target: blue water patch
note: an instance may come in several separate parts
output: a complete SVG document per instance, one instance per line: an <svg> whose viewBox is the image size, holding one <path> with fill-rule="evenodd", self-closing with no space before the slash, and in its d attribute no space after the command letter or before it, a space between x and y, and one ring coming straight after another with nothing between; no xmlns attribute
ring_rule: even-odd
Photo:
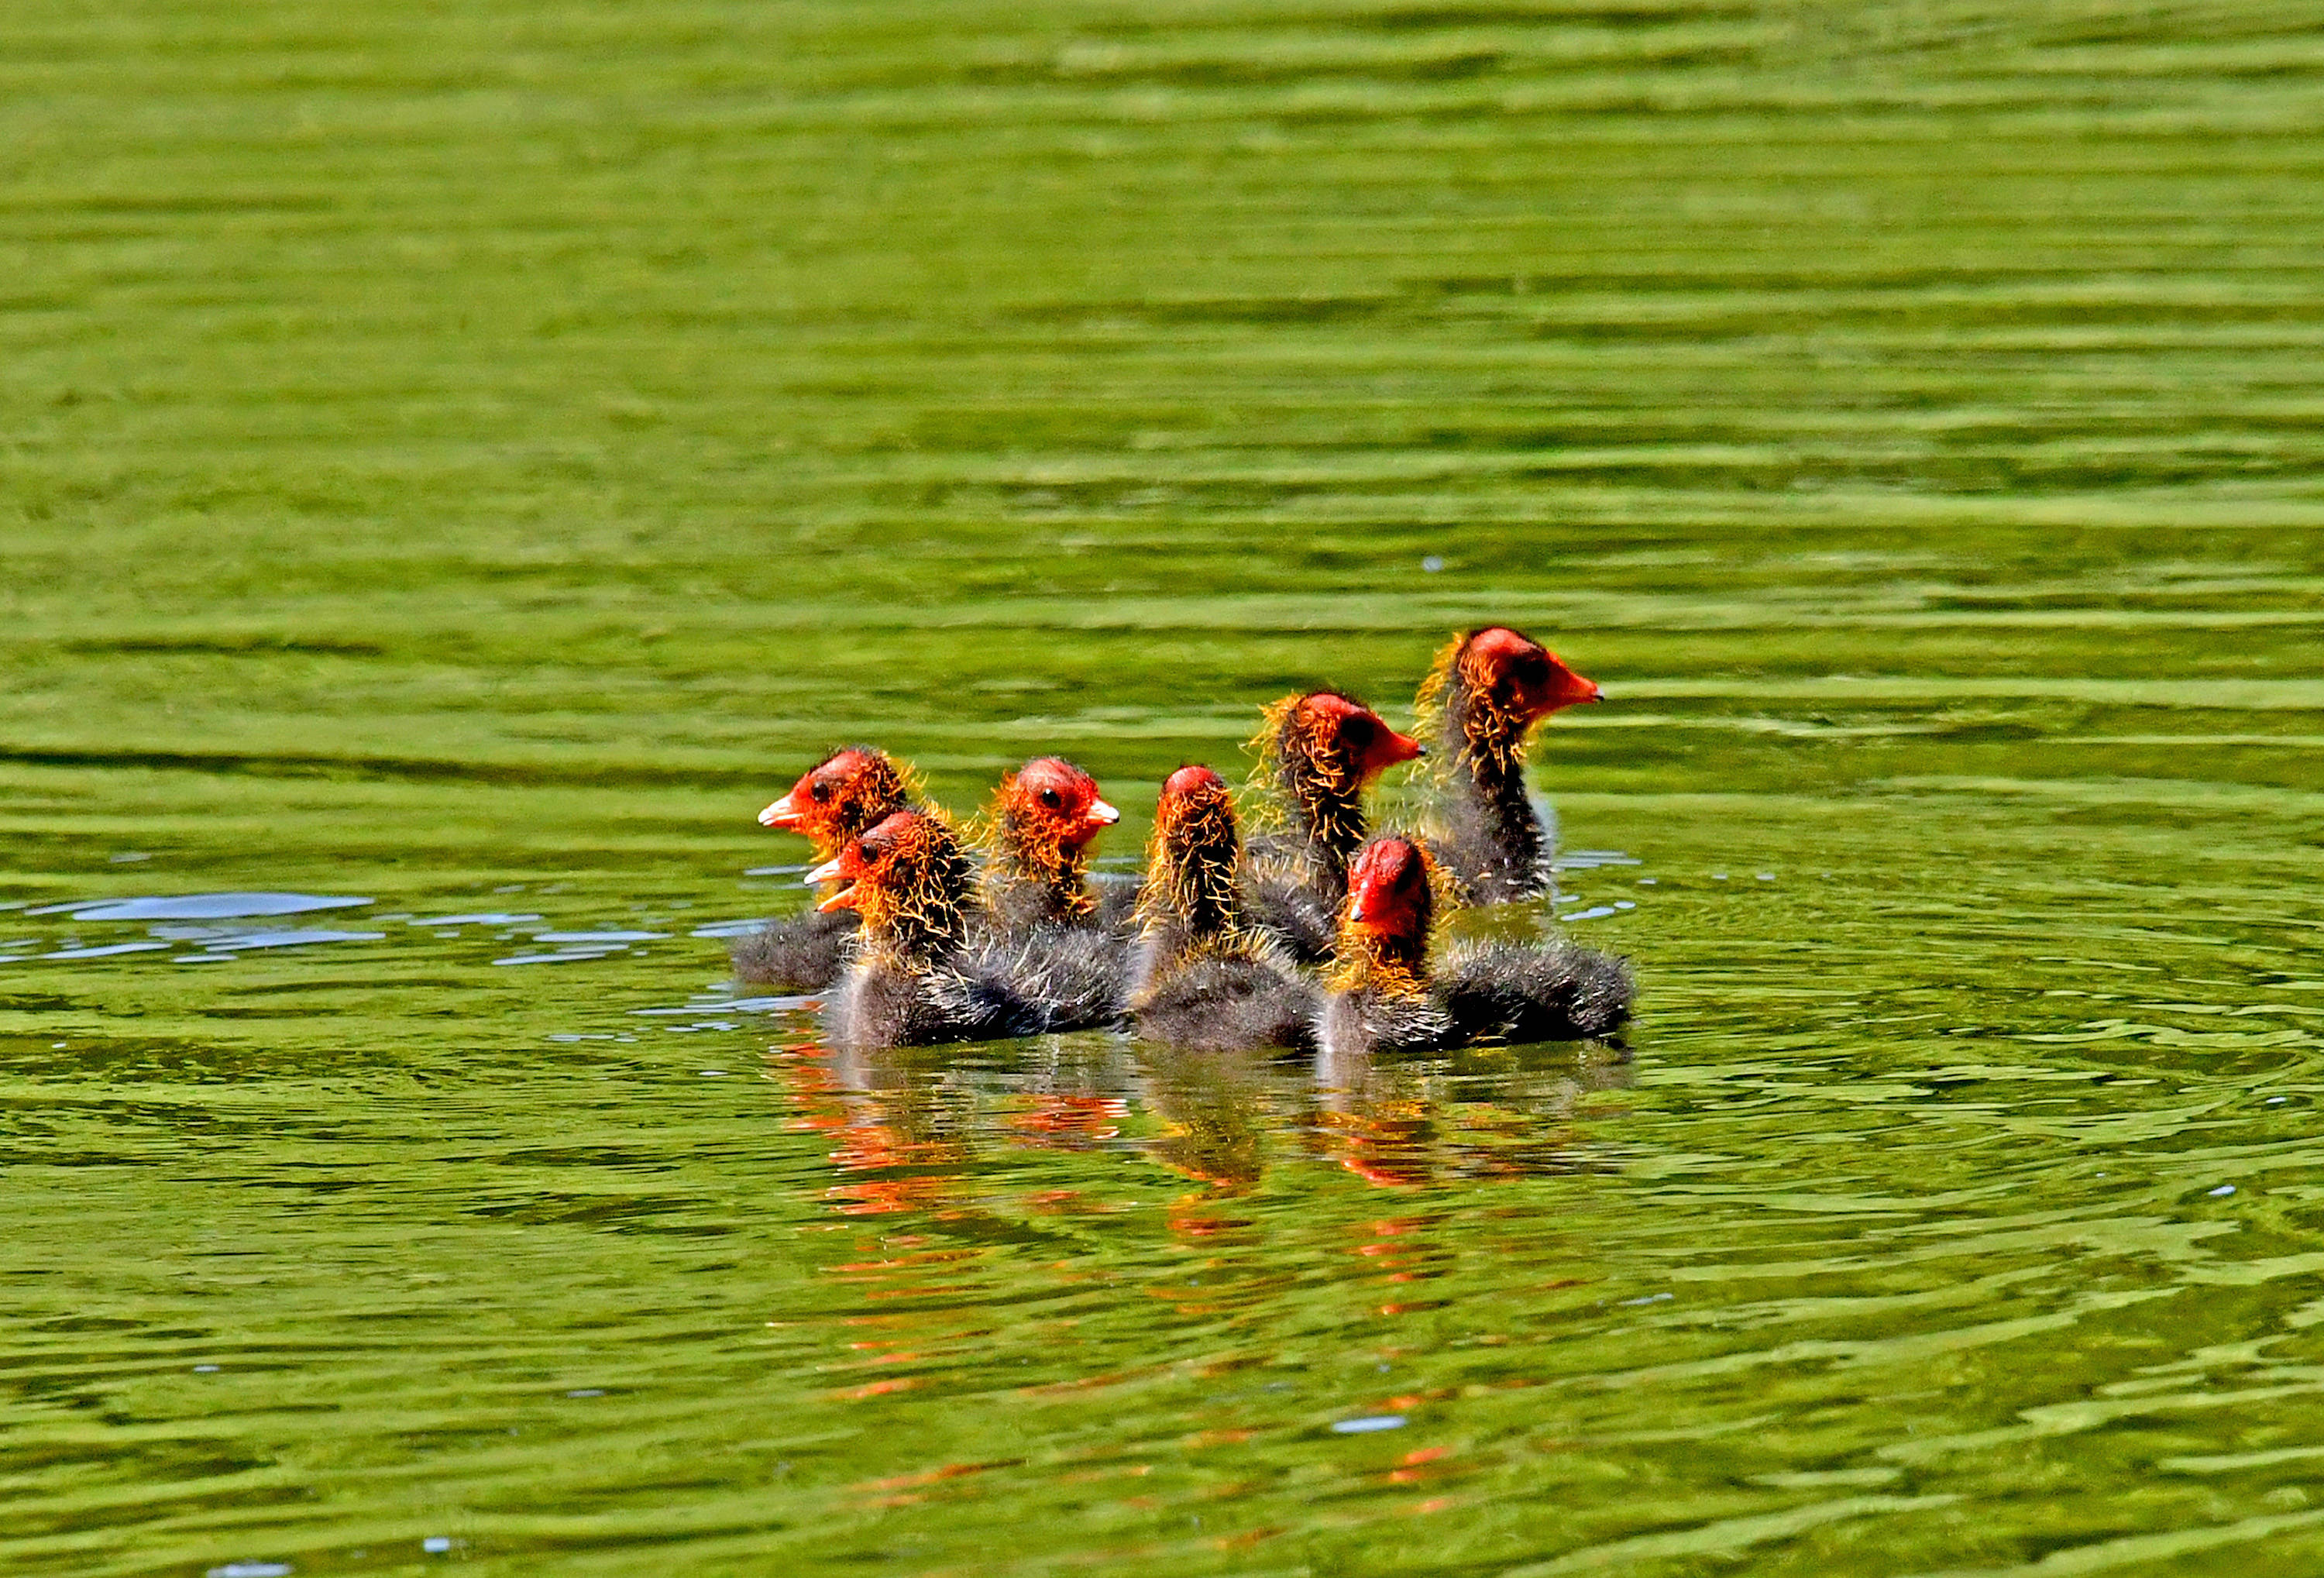
<svg viewBox="0 0 2324 1578"><path fill-rule="evenodd" d="M381 940L386 934L378 932L358 932L310 929L288 930L244 934L213 939L201 945L207 951L220 952L304 946L320 943Z"/></svg>
<svg viewBox="0 0 2324 1578"><path fill-rule="evenodd" d="M820 993L740 997L720 997L682 1006L638 1009L630 1010L632 1014L649 1016L697 1016L705 1014L732 1012L758 1013L789 1011L814 1006L824 1000Z"/></svg>
<svg viewBox="0 0 2324 1578"><path fill-rule="evenodd" d="M1641 860L1622 851L1574 849L1558 852L1554 864L1558 871L1588 870L1614 865L1637 866L1643 863Z"/></svg>
<svg viewBox="0 0 2324 1578"><path fill-rule="evenodd" d="M374 901L368 897L344 897L281 892L226 892L173 896L142 897L113 900L89 900L49 906L25 912L31 914L69 913L77 920L139 921L230 918L284 915L367 905Z"/></svg>
<svg viewBox="0 0 2324 1578"><path fill-rule="evenodd" d="M728 938L753 934L768 923L762 917L706 923L693 928L688 935L700 938Z"/></svg>
<svg viewBox="0 0 2324 1578"><path fill-rule="evenodd" d="M165 949L171 945L161 941L144 941L91 946L74 946L47 953L38 956L51 959L82 959Z"/></svg>

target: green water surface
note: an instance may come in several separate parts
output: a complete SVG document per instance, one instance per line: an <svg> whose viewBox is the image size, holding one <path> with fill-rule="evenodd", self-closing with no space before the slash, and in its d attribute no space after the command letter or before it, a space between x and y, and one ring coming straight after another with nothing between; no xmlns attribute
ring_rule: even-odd
<svg viewBox="0 0 2324 1578"><path fill-rule="evenodd" d="M12 0L0 13L0 1566L21 1574L500 1573L2172 1573L2324 1571L2324 23L2264 3L1294 0ZM1552 1047L1343 1071L1174 1056L1102 1034L871 1058L827 1052L809 1015L731 987L722 929L798 904L802 845L751 818L828 746L862 736L911 757L956 809L1025 754L1065 751L1130 814L1103 852L1133 856L1160 777L1187 759L1235 768L1261 702L1335 682L1401 719L1435 644L1482 619L1523 624L1610 692L1543 738L1572 935L1632 956L1645 991L1633 1063ZM101 919L60 904L254 890L366 900L277 918Z"/></svg>

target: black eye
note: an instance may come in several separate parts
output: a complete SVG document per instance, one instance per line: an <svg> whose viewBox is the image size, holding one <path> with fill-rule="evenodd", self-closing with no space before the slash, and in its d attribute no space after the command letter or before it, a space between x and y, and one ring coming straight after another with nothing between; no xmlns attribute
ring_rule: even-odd
<svg viewBox="0 0 2324 1578"><path fill-rule="evenodd" d="M1062 803L1061 796L1055 789L1041 790L1038 798L1040 802L1044 807L1053 809L1058 808Z"/></svg>
<svg viewBox="0 0 2324 1578"><path fill-rule="evenodd" d="M1344 737L1350 744L1360 750L1369 745L1375 736L1375 724L1370 718L1360 715L1348 718L1343 729Z"/></svg>
<svg viewBox="0 0 2324 1578"><path fill-rule="evenodd" d="M831 786L827 782L818 781L811 787L810 795L816 802L827 802L831 797L832 791Z"/></svg>
<svg viewBox="0 0 2324 1578"><path fill-rule="evenodd" d="M1536 684L1546 679L1548 670L1545 659L1539 652L1526 652L1518 657L1511 666L1511 670L1517 678L1527 684Z"/></svg>

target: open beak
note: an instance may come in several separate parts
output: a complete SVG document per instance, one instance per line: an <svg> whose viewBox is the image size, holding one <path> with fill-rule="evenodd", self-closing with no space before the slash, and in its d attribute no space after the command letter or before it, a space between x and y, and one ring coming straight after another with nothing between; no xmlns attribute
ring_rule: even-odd
<svg viewBox="0 0 2324 1578"><path fill-rule="evenodd" d="M848 886L840 888L820 899L816 907L818 912L827 913L842 909L857 907L857 887L850 881L852 873L845 870L844 855L828 861L810 871L802 881L810 886L829 882L851 882Z"/></svg>
<svg viewBox="0 0 2324 1578"><path fill-rule="evenodd" d="M757 817L760 824L766 827L785 830L795 830L804 817L801 809L794 804L794 795L787 794L761 810Z"/></svg>

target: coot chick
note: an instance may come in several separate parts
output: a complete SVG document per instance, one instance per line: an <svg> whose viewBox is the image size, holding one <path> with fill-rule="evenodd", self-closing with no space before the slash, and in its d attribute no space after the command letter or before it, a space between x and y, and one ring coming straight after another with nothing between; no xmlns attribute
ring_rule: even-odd
<svg viewBox="0 0 2324 1578"><path fill-rule="evenodd" d="M1628 1022L1636 989L1627 964L1620 958L1562 941L1538 945L1489 944L1455 948L1432 976L1428 943L1436 901L1434 864L1418 846L1402 838L1384 837L1366 844L1352 868L1339 942L1340 963L1317 1023L1318 1038L1329 1056L1438 1050L1484 1039L1514 1042L1616 1038Z"/></svg>
<svg viewBox="0 0 2324 1578"><path fill-rule="evenodd" d="M821 912L852 909L862 918L848 964L825 1009L830 1035L836 1042L858 1047L915 1045L1026 1035L1046 1028L1046 1016L966 966L974 906L972 891L974 866L952 828L935 812L896 812L844 844L835 857L808 874L808 882L835 881L849 884L820 900Z"/></svg>
<svg viewBox="0 0 2324 1578"><path fill-rule="evenodd" d="M1250 1047L1301 1047L1312 1044L1315 993L1294 971L1283 948L1251 924L1242 901L1240 839L1228 785L1206 765L1179 768L1165 783L1158 800L1145 881L1136 909L1139 933L1129 1006L1138 1035L1193 1051L1225 1051Z"/></svg>
<svg viewBox="0 0 2324 1578"><path fill-rule="evenodd" d="M1059 757L1035 758L1002 780L988 809L980 841L986 846L985 901L997 927L1006 934L1041 925L1080 924L1095 916L1098 903L1086 878L1090 844L1098 834L1119 820L1120 813L1101 797L1098 784L1086 771Z"/></svg>
<svg viewBox="0 0 2324 1578"><path fill-rule="evenodd" d="M1416 710L1439 741L1443 790L1431 820L1429 844L1465 902L1488 903L1534 897L1552 889L1554 848L1524 783L1526 736L1535 724L1563 706L1601 700L1602 692L1538 643L1508 626L1489 626L1457 637L1441 651L1419 693Z"/></svg>
<svg viewBox="0 0 2324 1578"><path fill-rule="evenodd" d="M1100 831L1120 819L1086 771L1059 758L1036 758L1003 780L985 817L981 837L987 849L983 886L986 911L962 961L964 974L1038 1015L1042 1029L1065 1030L1112 1023L1120 1014L1126 940L1105 918L1085 877L1089 844Z"/></svg>
<svg viewBox="0 0 2324 1578"><path fill-rule="evenodd" d="M1252 905L1259 922L1278 934L1300 963L1316 963L1331 957L1338 909L1346 891L1348 863L1369 830L1360 801L1364 788L1386 768L1425 754L1419 741L1397 732L1364 704L1338 692L1320 691L1276 703L1265 711L1265 727L1252 743L1260 755L1253 780L1272 791L1288 822L1287 835L1253 838Z"/></svg>
<svg viewBox="0 0 2324 1578"><path fill-rule="evenodd" d="M914 785L890 758L874 747L857 745L840 749L804 774L788 792L758 814L761 826L807 835L821 860L830 860L845 842L909 803ZM844 963L845 946L859 925L854 910L810 911L769 921L758 930L735 939L731 946L732 964L738 980L798 992L819 991L836 979Z"/></svg>

